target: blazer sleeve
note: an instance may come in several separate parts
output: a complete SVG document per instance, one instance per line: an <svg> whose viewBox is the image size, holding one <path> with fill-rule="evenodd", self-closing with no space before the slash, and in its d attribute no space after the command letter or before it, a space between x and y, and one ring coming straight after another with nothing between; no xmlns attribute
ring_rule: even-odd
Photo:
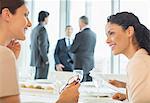
<svg viewBox="0 0 150 103"><path fill-rule="evenodd" d="M60 50L59 46L60 44L60 40L58 40L55 50L54 54L55 64L60 64L59 54Z"/></svg>
<svg viewBox="0 0 150 103"><path fill-rule="evenodd" d="M48 52L47 48L48 50L47 46L48 48L47 38L48 40L46 29L44 27L42 28L41 29L39 32L40 33L38 37L38 42L40 54L42 58L43 61L46 62L48 61L47 50Z"/></svg>
<svg viewBox="0 0 150 103"><path fill-rule="evenodd" d="M80 33L76 34L75 38L72 45L71 44L70 52L75 53L80 45L81 39L80 41L81 37L79 34Z"/></svg>

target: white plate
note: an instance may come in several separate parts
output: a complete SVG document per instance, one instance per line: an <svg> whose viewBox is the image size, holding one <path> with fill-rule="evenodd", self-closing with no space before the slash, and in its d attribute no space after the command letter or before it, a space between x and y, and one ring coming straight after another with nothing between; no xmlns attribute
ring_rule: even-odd
<svg viewBox="0 0 150 103"><path fill-rule="evenodd" d="M42 94L47 93L50 94L48 93L53 93L54 91L55 90L50 90L38 89L26 88L20 88L21 93L34 93L36 96L36 93L44 93Z"/></svg>
<svg viewBox="0 0 150 103"><path fill-rule="evenodd" d="M112 94L110 93L80 93L80 96L83 97L98 97L105 98L112 97Z"/></svg>
<svg viewBox="0 0 150 103"><path fill-rule="evenodd" d="M82 81L81 86L88 87L95 87L94 83L92 82L83 82Z"/></svg>
<svg viewBox="0 0 150 103"><path fill-rule="evenodd" d="M49 80L45 79L39 79L35 80L36 83L45 84L51 84L53 83Z"/></svg>
<svg viewBox="0 0 150 103"><path fill-rule="evenodd" d="M98 79L102 79L106 81L113 80L117 80L121 81L126 82L126 75L120 74L103 74L96 72L92 72L91 70L90 75L91 76L94 78Z"/></svg>
<svg viewBox="0 0 150 103"><path fill-rule="evenodd" d="M122 93L125 94L126 93L126 89L124 88L119 88L111 84L106 81L102 82L104 83L104 85L113 90L116 92Z"/></svg>

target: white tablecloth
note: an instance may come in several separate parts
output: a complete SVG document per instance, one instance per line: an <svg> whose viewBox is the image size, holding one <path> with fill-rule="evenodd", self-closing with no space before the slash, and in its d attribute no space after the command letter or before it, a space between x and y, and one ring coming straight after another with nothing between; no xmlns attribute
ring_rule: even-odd
<svg viewBox="0 0 150 103"><path fill-rule="evenodd" d="M100 89L102 90L97 91L97 87L96 89L91 83L85 83L81 84L81 86L79 90L80 92L79 103L122 103L122 102L114 100L111 99L111 90L104 88ZM24 103L55 103L55 101L56 101L58 97L58 93L56 91L50 92L40 90L26 89L20 89L21 93L21 102ZM108 95L110 97L105 97Z"/></svg>

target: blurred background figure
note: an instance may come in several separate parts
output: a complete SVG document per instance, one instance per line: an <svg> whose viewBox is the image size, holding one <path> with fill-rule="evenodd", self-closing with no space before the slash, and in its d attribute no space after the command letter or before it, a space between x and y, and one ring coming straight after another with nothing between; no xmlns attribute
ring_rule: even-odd
<svg viewBox="0 0 150 103"><path fill-rule="evenodd" d="M48 56L47 56L49 49L49 44L48 35L45 27L44 26L48 23L48 19L49 13L46 11L43 11L39 12L38 22L40 23L32 30L31 37L31 64L29 65L36 67L35 78L36 79L47 79L48 72L49 66Z"/></svg>
<svg viewBox="0 0 150 103"><path fill-rule="evenodd" d="M73 71L73 55L69 50L73 41L71 37L72 33L73 33L73 29L71 25L67 25L65 29L66 34L65 38L61 39L59 39L56 46L54 55L55 63L55 67L56 71Z"/></svg>
<svg viewBox="0 0 150 103"><path fill-rule="evenodd" d="M79 22L80 32L76 34L75 38L72 45L70 49L71 52L75 54L75 70L83 70L83 77L82 81L92 81L92 77L88 74L91 74L88 72L94 68L94 52L96 41L96 34L89 28L88 23L89 25L88 18L85 16L81 16L79 20Z"/></svg>

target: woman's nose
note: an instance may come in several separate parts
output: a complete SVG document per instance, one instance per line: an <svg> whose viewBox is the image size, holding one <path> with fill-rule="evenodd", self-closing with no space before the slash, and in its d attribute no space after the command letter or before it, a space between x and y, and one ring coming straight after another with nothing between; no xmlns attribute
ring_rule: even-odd
<svg viewBox="0 0 150 103"><path fill-rule="evenodd" d="M107 37L106 42L108 45L110 42L110 37Z"/></svg>
<svg viewBox="0 0 150 103"><path fill-rule="evenodd" d="M32 24L30 20L28 18L28 22L27 26L30 27L32 26Z"/></svg>

